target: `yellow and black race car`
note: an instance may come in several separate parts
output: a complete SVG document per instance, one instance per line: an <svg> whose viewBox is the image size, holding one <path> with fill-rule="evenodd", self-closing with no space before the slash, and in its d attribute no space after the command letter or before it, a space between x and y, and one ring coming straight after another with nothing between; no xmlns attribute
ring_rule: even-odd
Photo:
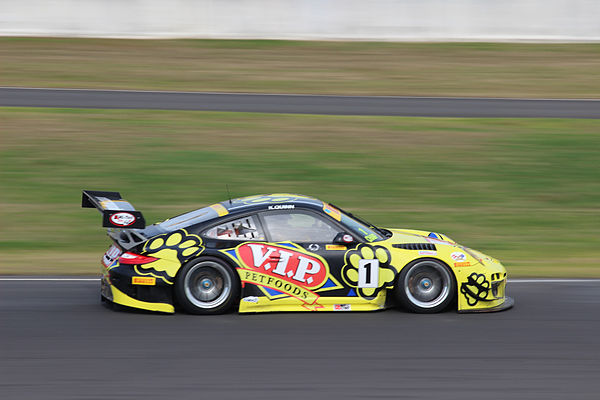
<svg viewBox="0 0 600 400"><path fill-rule="evenodd" d="M400 306L412 312L432 313L454 306L460 312L500 311L511 307L514 301L505 295L506 271L500 262L482 253L459 245L445 235L425 231L378 228L335 206L307 196L287 194L260 195L229 200L183 214L147 227L142 214L116 192L83 191L82 206L99 209L103 215L103 224L114 243L102 257L102 298L113 303L141 309L171 313L178 307L195 314L218 314L237 308L241 313L280 311L368 311Z"/></svg>

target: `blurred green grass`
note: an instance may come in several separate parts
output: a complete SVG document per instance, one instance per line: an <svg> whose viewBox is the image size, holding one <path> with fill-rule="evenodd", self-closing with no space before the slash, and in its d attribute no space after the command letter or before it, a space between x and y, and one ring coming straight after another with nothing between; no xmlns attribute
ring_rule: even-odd
<svg viewBox="0 0 600 400"><path fill-rule="evenodd" d="M600 91L600 44L454 43L332 42L308 41L230 40L146 40L55 38L0 38L1 86L65 87L76 88L185 90L200 91L390 95L439 96L542 97L597 98Z"/></svg>
<svg viewBox="0 0 600 400"><path fill-rule="evenodd" d="M600 277L599 235L600 209L600 121L565 119L465 119L292 115L164 111L0 108L0 254L0 274L77 274L96 273L99 258L108 245L98 212L80 208L81 189L118 190L153 222L227 198L226 183L235 197L261 193L288 192L312 195L337 204L383 226L422 229L444 233L464 244L503 260L511 276Z"/></svg>

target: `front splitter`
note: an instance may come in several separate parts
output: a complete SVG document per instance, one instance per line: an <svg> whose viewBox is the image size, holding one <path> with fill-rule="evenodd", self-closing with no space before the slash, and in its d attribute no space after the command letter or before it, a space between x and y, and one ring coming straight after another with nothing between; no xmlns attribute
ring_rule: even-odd
<svg viewBox="0 0 600 400"><path fill-rule="evenodd" d="M460 313L480 313L497 312L507 310L513 307L514 305L514 299L510 297L505 297L505 301L501 304L497 306L489 308L483 309L477 309L467 310L457 311Z"/></svg>

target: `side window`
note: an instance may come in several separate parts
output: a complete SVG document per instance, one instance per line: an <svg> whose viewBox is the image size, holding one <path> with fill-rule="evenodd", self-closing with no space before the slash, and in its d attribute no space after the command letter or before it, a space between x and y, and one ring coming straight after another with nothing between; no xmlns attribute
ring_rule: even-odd
<svg viewBox="0 0 600 400"><path fill-rule="evenodd" d="M230 240L265 240L264 235L256 221L256 216L246 216L248 217L241 218L227 222L211 228L204 232L203 235L208 238Z"/></svg>
<svg viewBox="0 0 600 400"><path fill-rule="evenodd" d="M302 243L312 242L321 243L331 243L340 230L334 225L315 215L308 213L295 212L279 213L276 212L272 213L261 213L266 229L269 233L272 241L290 241Z"/></svg>

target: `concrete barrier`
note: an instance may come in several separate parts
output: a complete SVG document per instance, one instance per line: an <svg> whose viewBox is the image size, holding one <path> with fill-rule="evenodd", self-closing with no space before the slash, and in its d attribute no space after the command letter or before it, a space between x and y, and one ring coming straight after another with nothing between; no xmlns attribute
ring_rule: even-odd
<svg viewBox="0 0 600 400"><path fill-rule="evenodd" d="M458 41L600 41L600 1L596 0L0 0L0 35L13 36L117 37L124 38L236 38L291 39Z"/></svg>

